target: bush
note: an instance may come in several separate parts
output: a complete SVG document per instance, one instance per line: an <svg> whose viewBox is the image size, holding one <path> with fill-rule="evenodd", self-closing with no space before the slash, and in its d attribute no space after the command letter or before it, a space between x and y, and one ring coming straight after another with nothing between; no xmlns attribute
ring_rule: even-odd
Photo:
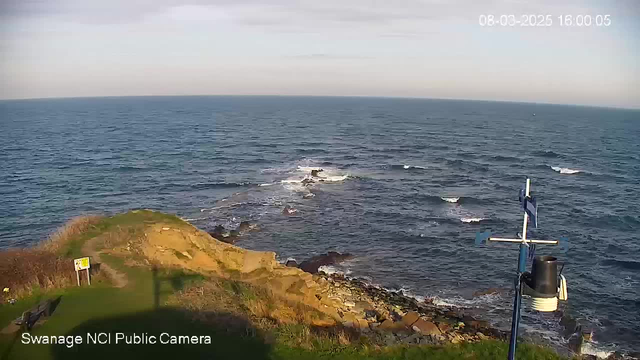
<svg viewBox="0 0 640 360"><path fill-rule="evenodd" d="M38 246L39 249L57 253L63 248L67 246L71 241L90 229L104 218L103 216L89 215L81 216L73 218L57 230Z"/></svg>
<svg viewBox="0 0 640 360"><path fill-rule="evenodd" d="M73 285L75 280L75 271L73 263L70 259L62 258L49 251L34 249L12 249L0 252L0 289L9 288L9 293L3 293L3 297L18 298L24 297L30 295L36 288L45 289L58 288Z"/></svg>

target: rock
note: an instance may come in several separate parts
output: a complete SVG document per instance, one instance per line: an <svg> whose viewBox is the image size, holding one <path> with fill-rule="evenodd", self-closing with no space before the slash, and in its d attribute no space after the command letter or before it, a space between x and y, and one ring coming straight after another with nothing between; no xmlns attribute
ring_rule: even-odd
<svg viewBox="0 0 640 360"><path fill-rule="evenodd" d="M256 227L252 224L248 221L242 221L236 230L241 233L249 231Z"/></svg>
<svg viewBox="0 0 640 360"><path fill-rule="evenodd" d="M575 334L569 338L568 342L568 346L570 350L579 355L581 354L581 352L582 346L584 342L583 337L579 334L575 333L577 334Z"/></svg>
<svg viewBox="0 0 640 360"><path fill-rule="evenodd" d="M292 215L296 213L297 211L298 210L294 208L289 205L286 205L283 210L282 213L285 215Z"/></svg>
<svg viewBox="0 0 640 360"><path fill-rule="evenodd" d="M402 323L396 322L392 322L394 321L388 319L384 321L381 324L375 328L378 330L396 332L408 330L404 324Z"/></svg>
<svg viewBox="0 0 640 360"><path fill-rule="evenodd" d="M417 331L424 335L440 335L441 333L437 326L433 323L420 318L412 324L412 330Z"/></svg>
<svg viewBox="0 0 640 360"><path fill-rule="evenodd" d="M489 323L487 321L481 320L471 320L469 324L471 328L476 329L485 329L490 327Z"/></svg>
<svg viewBox="0 0 640 360"><path fill-rule="evenodd" d="M419 344L421 339L421 335L419 333L415 333L403 339L402 340L403 343L408 344Z"/></svg>
<svg viewBox="0 0 640 360"><path fill-rule="evenodd" d="M311 171L311 176L315 177L319 177L319 173L324 171L322 170L324 169L314 169L312 170Z"/></svg>
<svg viewBox="0 0 640 360"><path fill-rule="evenodd" d="M437 325L441 332L445 332L444 333L448 332L452 329L452 325L446 322L441 322L437 324Z"/></svg>
<svg viewBox="0 0 640 360"><path fill-rule="evenodd" d="M357 324L359 329L367 331L368 329L369 331L369 322L363 319L358 319Z"/></svg>
<svg viewBox="0 0 640 360"><path fill-rule="evenodd" d="M228 236L228 233L223 225L216 225L213 230L209 232L210 235L215 238L219 240L220 240L225 237Z"/></svg>
<svg viewBox="0 0 640 360"><path fill-rule="evenodd" d="M322 266L331 265L337 264L354 257L350 254L347 253L343 254L336 252L331 251L326 254L323 254L315 256L302 262L299 266L300 269L306 272L314 274L318 273L318 268Z"/></svg>
<svg viewBox="0 0 640 360"><path fill-rule="evenodd" d="M449 337L451 343L456 344L464 342L464 338L459 334L455 333L454 334L450 334Z"/></svg>
<svg viewBox="0 0 640 360"><path fill-rule="evenodd" d="M632 359L636 359L640 358L640 357L636 356L639 354L637 352L635 357L633 354L627 354L630 356L626 357L619 352L620 351L615 351L606 358L606 360L613 360Z"/></svg>
<svg viewBox="0 0 640 360"><path fill-rule="evenodd" d="M489 338L489 337L485 335L485 334L481 332L477 332L476 335L480 340L488 340Z"/></svg>
<svg viewBox="0 0 640 360"><path fill-rule="evenodd" d="M374 310L374 309L373 305L366 301L357 301L355 304L355 309L353 310L365 312L370 310Z"/></svg>
<svg viewBox="0 0 640 360"><path fill-rule="evenodd" d="M420 316L417 312L413 311L411 311L402 317L401 321L405 326L410 327L420 318Z"/></svg>
<svg viewBox="0 0 640 360"><path fill-rule="evenodd" d="M346 300L348 301L344 301L344 305L348 307L355 307L356 304L352 301Z"/></svg>

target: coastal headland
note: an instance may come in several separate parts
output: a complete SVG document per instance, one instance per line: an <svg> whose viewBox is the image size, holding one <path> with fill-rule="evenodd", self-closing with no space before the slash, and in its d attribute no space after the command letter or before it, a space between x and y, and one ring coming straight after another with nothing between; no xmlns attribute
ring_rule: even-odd
<svg viewBox="0 0 640 360"><path fill-rule="evenodd" d="M73 220L50 238L33 249L3 251L1 270L4 291L0 308L0 359L124 358L154 356L159 359L178 356L195 358L310 359L396 359L494 359L506 357L508 334L453 307L443 307L369 284L362 280L317 271L327 261L339 261L352 255L333 253L315 257L300 264L277 262L275 253L247 250L217 239L177 217L149 210L136 210L109 217L85 217ZM49 316L41 316L28 330L15 324L15 319L45 299L54 299L55 307ZM519 348L519 359L558 359L563 358L551 349L524 343ZM83 276L81 286L77 286L73 258L90 256L92 281L90 287Z"/></svg>

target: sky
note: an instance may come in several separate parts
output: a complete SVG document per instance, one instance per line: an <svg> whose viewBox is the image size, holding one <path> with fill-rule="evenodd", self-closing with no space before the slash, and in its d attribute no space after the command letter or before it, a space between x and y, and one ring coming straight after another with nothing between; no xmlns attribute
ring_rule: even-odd
<svg viewBox="0 0 640 360"><path fill-rule="evenodd" d="M640 1L636 0L525 0L210 0L0 0L0 99L96 96L175 95L289 95L419 97L534 102L634 108L640 108ZM501 26L480 26L480 16L514 15L517 20L528 14L551 16L552 26L543 27ZM559 17L569 15L577 22L578 15L590 15L592 26L561 26ZM610 26L596 26L597 15L609 15Z"/></svg>

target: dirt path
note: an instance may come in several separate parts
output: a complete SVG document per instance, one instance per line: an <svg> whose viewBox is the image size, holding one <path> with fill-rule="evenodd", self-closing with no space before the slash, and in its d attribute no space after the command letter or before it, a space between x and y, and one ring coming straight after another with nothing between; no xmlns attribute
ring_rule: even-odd
<svg viewBox="0 0 640 360"><path fill-rule="evenodd" d="M99 238L95 237L85 242L82 248L82 253L92 258L92 262L96 263L100 263L100 271L104 271L111 280L116 288L121 288L125 287L128 283L128 279L127 275L121 272L116 270L101 260L99 253L95 250L95 246Z"/></svg>

